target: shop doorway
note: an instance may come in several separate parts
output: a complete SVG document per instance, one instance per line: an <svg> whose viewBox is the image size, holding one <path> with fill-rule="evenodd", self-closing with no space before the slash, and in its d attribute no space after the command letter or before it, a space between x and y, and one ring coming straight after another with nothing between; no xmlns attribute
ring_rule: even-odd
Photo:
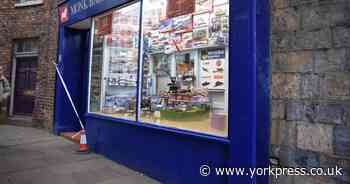
<svg viewBox="0 0 350 184"><path fill-rule="evenodd" d="M82 119L87 110L88 75L90 48L90 37L91 21L88 19L76 24L66 27L61 30L60 36L64 38L60 44L60 50L58 66L69 91L71 97L81 119ZM78 119L74 112L71 104L64 89L60 80L57 80L55 124L55 129L56 133L71 133L81 130Z"/></svg>

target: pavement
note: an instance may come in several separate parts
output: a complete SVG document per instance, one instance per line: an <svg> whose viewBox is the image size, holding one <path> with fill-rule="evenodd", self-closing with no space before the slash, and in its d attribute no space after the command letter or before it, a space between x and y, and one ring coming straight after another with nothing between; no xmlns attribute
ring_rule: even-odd
<svg viewBox="0 0 350 184"><path fill-rule="evenodd" d="M32 128L7 125L0 125L0 184L158 184L160 183L142 174L125 167L94 153L84 154L77 154L74 150L78 150L78 145L61 137L53 135L44 130Z"/></svg>

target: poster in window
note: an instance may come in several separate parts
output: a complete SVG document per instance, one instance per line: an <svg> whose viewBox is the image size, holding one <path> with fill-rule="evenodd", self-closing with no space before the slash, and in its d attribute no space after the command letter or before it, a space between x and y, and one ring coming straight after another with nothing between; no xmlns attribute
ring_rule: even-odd
<svg viewBox="0 0 350 184"><path fill-rule="evenodd" d="M214 1L213 4L215 6L226 4L228 4L228 1L230 0L212 0Z"/></svg>
<svg viewBox="0 0 350 184"><path fill-rule="evenodd" d="M227 4L222 4L224 5L215 6L214 9L213 14L216 16L228 16L229 14L229 5Z"/></svg>
<svg viewBox="0 0 350 184"><path fill-rule="evenodd" d="M195 9L195 0L168 0L167 9L167 13L166 11L167 17L168 18L173 18L179 16L193 13Z"/></svg>
<svg viewBox="0 0 350 184"><path fill-rule="evenodd" d="M161 21L167 19L167 8L166 3L167 5L167 0L160 0L159 5L160 8L161 6L159 13L159 21Z"/></svg>
<svg viewBox="0 0 350 184"><path fill-rule="evenodd" d="M173 31L173 20L171 19L168 19L164 20L160 22L160 27L159 25L160 32L168 32Z"/></svg>
<svg viewBox="0 0 350 184"><path fill-rule="evenodd" d="M191 14L189 15L185 15L174 18L173 19L173 27L176 32L188 32L192 31L193 19L192 21L192 16Z"/></svg>
<svg viewBox="0 0 350 184"><path fill-rule="evenodd" d="M193 27L195 28L204 27L208 27L209 25L210 15L209 13L206 13L202 14L198 14L193 16Z"/></svg>
<svg viewBox="0 0 350 184"><path fill-rule="evenodd" d="M211 17L211 20L209 29L210 33L209 42L210 45L227 45L228 43L229 20L229 6L227 5L222 5L214 7L214 12Z"/></svg>
<svg viewBox="0 0 350 184"><path fill-rule="evenodd" d="M203 60L220 59L224 59L225 57L225 50L223 49L209 49L205 50L202 50L201 53L201 59Z"/></svg>
<svg viewBox="0 0 350 184"><path fill-rule="evenodd" d="M195 47L199 47L206 46L208 43L208 35L209 37L208 27L204 27L202 28L197 28L193 30L193 46Z"/></svg>
<svg viewBox="0 0 350 184"><path fill-rule="evenodd" d="M225 50L223 49L213 49L211 50L205 50L201 52L201 56L200 77L200 82L202 87L205 88L212 90L221 90L225 89L225 75L224 68L226 59L225 58Z"/></svg>
<svg viewBox="0 0 350 184"><path fill-rule="evenodd" d="M184 33L182 36L181 47L184 49L190 49L194 46L192 45L193 39L192 32L187 32L189 33Z"/></svg>
<svg viewBox="0 0 350 184"><path fill-rule="evenodd" d="M112 30L112 14L109 14L102 16L96 19L95 23L96 25L96 36L102 36L110 34Z"/></svg>
<svg viewBox="0 0 350 184"><path fill-rule="evenodd" d="M212 0L196 0L195 3L195 11L196 13L200 13L212 11L212 5L213 7Z"/></svg>

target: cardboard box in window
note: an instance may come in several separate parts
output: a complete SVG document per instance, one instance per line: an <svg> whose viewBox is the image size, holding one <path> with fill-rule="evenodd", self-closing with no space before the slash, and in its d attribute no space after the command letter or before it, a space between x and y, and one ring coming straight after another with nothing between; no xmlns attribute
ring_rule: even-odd
<svg viewBox="0 0 350 184"><path fill-rule="evenodd" d="M211 127L214 129L224 131L226 127L226 116L227 118L226 114L220 113L213 113L211 117Z"/></svg>

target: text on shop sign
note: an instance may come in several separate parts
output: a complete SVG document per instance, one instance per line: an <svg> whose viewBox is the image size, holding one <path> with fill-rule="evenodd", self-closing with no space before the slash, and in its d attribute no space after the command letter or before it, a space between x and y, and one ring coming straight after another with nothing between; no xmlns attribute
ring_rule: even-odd
<svg viewBox="0 0 350 184"><path fill-rule="evenodd" d="M105 1L106 0L81 0L71 5L70 8L71 15L73 15L85 10L91 8L96 5Z"/></svg>

